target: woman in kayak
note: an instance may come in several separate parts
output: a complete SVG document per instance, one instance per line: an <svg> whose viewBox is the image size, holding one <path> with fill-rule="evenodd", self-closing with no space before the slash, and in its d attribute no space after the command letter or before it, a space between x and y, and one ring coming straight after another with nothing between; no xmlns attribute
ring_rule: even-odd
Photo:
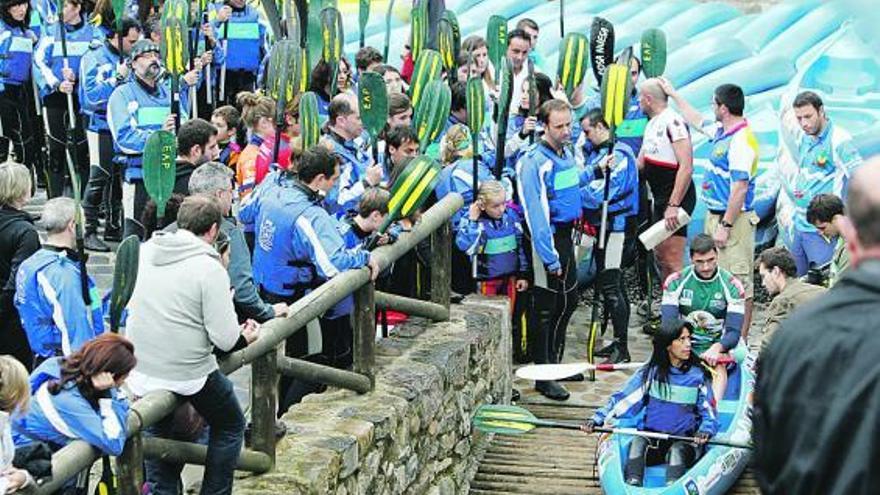
<svg viewBox="0 0 880 495"><path fill-rule="evenodd" d="M624 475L627 484L641 487L646 466L667 462L666 480L669 485L683 475L699 456L702 445L716 433L718 425L711 397L711 378L701 365L698 356L691 352L692 323L682 319L668 321L654 337L652 357L648 364L636 372L623 389L612 395L607 404L595 412L582 428L585 432L592 432L594 427L620 419L636 420L639 429L649 431L696 438L696 442L656 440L635 436L630 444Z"/></svg>

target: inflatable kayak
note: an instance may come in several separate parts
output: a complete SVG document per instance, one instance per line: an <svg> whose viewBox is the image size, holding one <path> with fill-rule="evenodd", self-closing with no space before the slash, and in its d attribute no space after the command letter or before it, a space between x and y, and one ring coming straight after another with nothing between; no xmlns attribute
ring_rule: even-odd
<svg viewBox="0 0 880 495"><path fill-rule="evenodd" d="M623 472L631 435L602 435L598 444L598 467L601 486L605 493L612 494L651 495L722 495L735 483L747 465L751 454L751 450L721 446L707 446L704 453L682 477L669 486L665 485L666 464L646 467L643 487L625 484ZM748 354L729 374L729 380L724 399L718 402L717 410L720 427L715 439L748 444L751 439L751 407L750 399L754 384L754 355ZM638 425L618 424L622 427ZM741 346L743 354L745 349Z"/></svg>

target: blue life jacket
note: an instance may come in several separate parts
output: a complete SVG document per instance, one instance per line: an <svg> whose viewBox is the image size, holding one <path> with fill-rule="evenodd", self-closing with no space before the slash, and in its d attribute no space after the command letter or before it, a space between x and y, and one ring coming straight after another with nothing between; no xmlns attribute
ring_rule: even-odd
<svg viewBox="0 0 880 495"><path fill-rule="evenodd" d="M691 436L698 432L714 435L718 429L718 422L714 408L711 404L712 396L710 381L698 367L675 368L670 366L668 384L660 385L652 378L650 389L645 382L646 368L642 368L634 374L621 390L613 394L605 406L597 410L591 418L595 424L600 425L610 420L623 419L633 420L640 429L676 435Z"/></svg>
<svg viewBox="0 0 880 495"><path fill-rule="evenodd" d="M107 108L110 97L117 84L116 80L117 66L120 61L119 55L112 43L108 41L100 45L96 46L83 56L80 67L79 79L81 83L82 91L81 108L83 112L89 116L89 130L96 132L109 132L109 127L107 121Z"/></svg>
<svg viewBox="0 0 880 495"><path fill-rule="evenodd" d="M29 81L31 76L31 67L33 59L33 43L30 37L30 31L19 27L12 27L0 20L0 53L4 54L0 59L0 92L7 85L23 85Z"/></svg>
<svg viewBox="0 0 880 495"><path fill-rule="evenodd" d="M616 129L615 134L617 139L630 147L634 154L638 155L642 145L645 131L648 121L648 117L642 110L639 103L639 96L636 94L631 97L629 106L623 121Z"/></svg>
<svg viewBox="0 0 880 495"><path fill-rule="evenodd" d="M464 206L454 213L451 219L453 225L458 225L461 219L467 215L470 204L474 202L473 185L473 160L469 158L459 160L455 163L444 168L440 173L438 182L435 189L435 194L438 200L451 193L460 193L464 200ZM494 179L492 172L486 163L478 161L478 186L488 180Z"/></svg>
<svg viewBox="0 0 880 495"><path fill-rule="evenodd" d="M51 358L42 363L31 375L30 380L32 399L27 413L16 417L13 424L13 438L16 448L33 443L35 439L46 442L51 446L60 448L79 438L106 454L116 456L121 455L127 436L127 418L129 410L128 400L115 388L108 389L105 397L97 398L97 405L86 399L73 381L67 382L57 394L51 394L48 389L49 382L59 380L61 376L60 364L62 358Z"/></svg>
<svg viewBox="0 0 880 495"><path fill-rule="evenodd" d="M610 172L609 204L608 208L610 231L621 232L625 230L627 218L638 214L639 202L638 179L638 170L635 156L632 149L624 142L618 141L614 146L615 163ZM583 207L587 212L587 216L596 226L601 220L601 209L604 198L604 191L605 179L601 174L597 176L596 166L607 156L607 148L603 147L594 150L587 160L587 167L584 173L590 178L590 182L581 188L581 194Z"/></svg>
<svg viewBox="0 0 880 495"><path fill-rule="evenodd" d="M233 9L229 19L226 33L227 39L227 49L225 54L225 60L227 71L246 71L257 73L260 67L260 63L266 52L266 27L261 21L259 13L254 7L247 5L241 10ZM222 23L214 22L214 26L218 41L222 38L224 28ZM211 7L215 12L225 4L217 4ZM218 59L218 65L222 64L224 60Z"/></svg>
<svg viewBox="0 0 880 495"><path fill-rule="evenodd" d="M57 86L63 79L62 67L64 67L62 45L59 30L62 23L56 23L45 32L37 46L34 61L36 79L40 92L40 96L44 98L57 90ZM81 24L75 25L64 24L68 66L75 74L79 74L80 61L90 48L99 44L103 41L103 34L96 26L88 22L82 22ZM81 96L79 85L77 84L77 97Z"/></svg>
<svg viewBox="0 0 880 495"><path fill-rule="evenodd" d="M42 248L21 264L16 275L16 290L14 300L31 347L36 356L45 357L68 355L80 349L87 341L104 332L103 310L99 294L92 278L88 279L91 305L86 308L82 294L79 262L68 257L68 251L55 248Z"/></svg>
<svg viewBox="0 0 880 495"><path fill-rule="evenodd" d="M474 265L474 276L476 280L487 280L528 272L528 264L523 244L523 233L520 216L514 208L508 207L500 219L494 219L483 214L476 222L467 217L460 219L456 234L456 246L470 256Z"/></svg>

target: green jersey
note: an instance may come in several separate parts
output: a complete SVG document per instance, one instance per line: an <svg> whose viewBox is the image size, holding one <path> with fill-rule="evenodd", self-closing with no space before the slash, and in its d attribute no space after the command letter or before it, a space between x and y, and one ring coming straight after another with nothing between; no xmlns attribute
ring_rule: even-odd
<svg viewBox="0 0 880 495"><path fill-rule="evenodd" d="M733 274L719 267L714 276L709 279L699 278L692 265L683 270L670 276L664 284L661 313L664 321L680 318L689 319L696 327L692 338L694 351L698 354L703 354L713 343L720 342L726 352L738 344L744 317L744 290L742 284Z"/></svg>

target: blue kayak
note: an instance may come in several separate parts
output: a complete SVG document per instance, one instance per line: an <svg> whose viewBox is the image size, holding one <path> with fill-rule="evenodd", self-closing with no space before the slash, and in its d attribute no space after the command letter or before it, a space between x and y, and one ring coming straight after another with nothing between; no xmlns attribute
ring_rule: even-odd
<svg viewBox="0 0 880 495"><path fill-rule="evenodd" d="M695 81L706 75L749 57L749 48L739 40L718 38L700 43L692 43L670 53L667 58L667 70L664 75L677 87L682 87ZM702 106L703 102L695 102Z"/></svg>
<svg viewBox="0 0 880 495"><path fill-rule="evenodd" d="M811 48L833 33L847 19L847 14L838 2L829 2L822 4L805 15L796 22L789 26L786 30L770 41L761 49L759 53L778 54L783 54L790 60L797 59Z"/></svg>
<svg viewBox="0 0 880 495"><path fill-rule="evenodd" d="M631 436L611 434L601 436L598 446L598 467L601 486L605 493L611 494L646 495L722 495L734 484L747 466L751 454L751 450L720 446L707 446L705 452L682 477L669 486L665 485L666 464L647 467L644 478L644 486L638 487L625 484L623 472ZM729 380L724 400L719 401L717 410L720 427L715 439L744 443L750 443L752 426L750 397L754 383L754 356L750 354L729 372ZM638 426L638 418L628 424L621 422L618 426Z"/></svg>
<svg viewBox="0 0 880 495"><path fill-rule="evenodd" d="M718 2L710 2L708 3L702 3L689 10L683 15L677 16L660 26L666 33L675 33L680 36L687 37L694 36L713 27L733 19L734 18L741 15L741 11L734 7L726 3Z"/></svg>
<svg viewBox="0 0 880 495"><path fill-rule="evenodd" d="M735 35L737 39L747 45L752 52L758 51L813 9L819 4L820 0L791 0L772 6L760 14L749 24L748 28Z"/></svg>

